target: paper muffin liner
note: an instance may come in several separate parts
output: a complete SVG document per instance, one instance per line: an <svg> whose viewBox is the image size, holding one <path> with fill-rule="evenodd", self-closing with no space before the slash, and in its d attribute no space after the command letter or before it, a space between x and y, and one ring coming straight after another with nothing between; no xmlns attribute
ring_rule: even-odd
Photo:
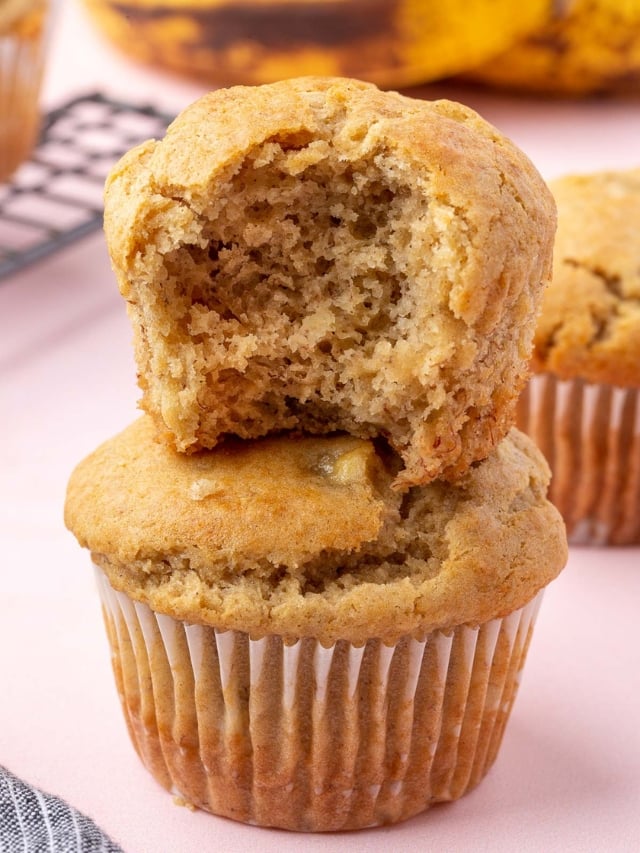
<svg viewBox="0 0 640 853"><path fill-rule="evenodd" d="M518 404L516 425L533 439L547 459L553 473L548 497L560 511L566 524L569 543L576 545L610 545L640 544L640 397L638 389L586 382L582 380L560 380L550 374L535 374L528 383Z"/></svg>
<svg viewBox="0 0 640 853"><path fill-rule="evenodd" d="M145 766L160 784L190 804L246 823L304 831L355 829L405 820L437 802L457 799L482 779L495 760L516 694L542 592L520 610L476 627L460 627L446 634L437 630L421 641L406 637L390 647L373 638L360 648L340 640L327 649L308 637L289 645L275 635L253 641L246 633L179 622L113 590L102 571L96 570L118 691L131 740Z"/></svg>
<svg viewBox="0 0 640 853"><path fill-rule="evenodd" d="M36 141L40 123L39 97L44 68L49 26L51 0L35 0L20 17L10 22L6 29L0 29L0 182L9 177L30 154Z"/></svg>

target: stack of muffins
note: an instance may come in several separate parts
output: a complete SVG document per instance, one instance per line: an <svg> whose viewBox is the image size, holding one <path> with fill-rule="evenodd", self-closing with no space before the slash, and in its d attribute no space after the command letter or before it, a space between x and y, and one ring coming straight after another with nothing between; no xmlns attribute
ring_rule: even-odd
<svg viewBox="0 0 640 853"><path fill-rule="evenodd" d="M96 565L118 689L133 744L156 780L185 800L220 815L262 825L315 831L357 828L405 819L437 802L458 798L482 778L495 758L516 692L542 590L565 565L566 539L562 520L546 498L548 467L529 439L511 428L517 396L525 380L542 288L550 268L556 212L548 188L523 154L472 111L456 103L417 101L352 80L305 78L266 86L216 91L183 111L161 142L147 142L124 157L107 181L105 229L114 267L133 325L144 416L77 466L69 484L65 520Z"/></svg>

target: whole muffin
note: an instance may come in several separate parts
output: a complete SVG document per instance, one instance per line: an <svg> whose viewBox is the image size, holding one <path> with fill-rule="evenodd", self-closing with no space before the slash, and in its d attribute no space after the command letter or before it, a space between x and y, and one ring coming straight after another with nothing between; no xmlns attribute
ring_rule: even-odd
<svg viewBox="0 0 640 853"><path fill-rule="evenodd" d="M558 205L559 220L552 282L544 297L542 312L535 335L533 362L534 376L522 396L517 417L519 427L530 434L543 451L553 471L550 498L562 512L571 542L578 544L640 544L640 169L563 177L550 184Z"/></svg>
<svg viewBox="0 0 640 853"><path fill-rule="evenodd" d="M534 326L542 290L550 269L556 210L546 186L525 155L468 108L447 101L427 102L380 91L371 85L343 79L302 78L262 87L240 87L212 92L184 111L161 142L150 141L130 152L113 170L106 189L105 229L112 263L133 324L143 408L154 417L159 432L181 452L213 447L227 433L250 439L286 429L318 433L340 430L364 438L384 436L404 460L395 485L405 488L440 477L455 478L488 453L511 426L515 401L525 381Z"/></svg>
<svg viewBox="0 0 640 853"><path fill-rule="evenodd" d="M134 747L158 782L201 808L242 821L297 830L351 829L406 819L439 801L455 799L481 780L495 758L516 692L541 592L565 565L566 541L562 520L545 498L549 470L530 440L515 430L455 484L436 482L401 493L391 487L398 463L377 452L372 442L345 436L228 441L211 451L186 456L157 441L150 418L144 416L81 463L71 477L65 510L66 523L91 554L97 569L118 690Z"/></svg>

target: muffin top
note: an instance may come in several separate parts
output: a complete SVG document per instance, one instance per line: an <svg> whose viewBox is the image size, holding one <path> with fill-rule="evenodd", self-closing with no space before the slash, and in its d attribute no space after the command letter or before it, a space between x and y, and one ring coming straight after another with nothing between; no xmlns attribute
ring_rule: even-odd
<svg viewBox="0 0 640 853"><path fill-rule="evenodd" d="M154 417L159 434L182 452L211 447L230 433L248 439L292 428L315 434L342 431L363 438L385 437L404 460L395 485L404 488L440 477L455 478L490 451L511 426L514 401L525 381L542 286L549 274L556 210L545 184L523 153L471 110L453 102L416 100L357 81L335 78L301 78L264 86L223 88L201 98L178 117L161 142L147 142L127 154L111 173L106 190L105 231L115 272L133 324L143 408Z"/></svg>
<svg viewBox="0 0 640 853"><path fill-rule="evenodd" d="M251 441L225 441L214 450L182 455L156 439L152 421L146 415L97 449L71 474L65 510L66 524L118 589L158 611L182 620L248 632L253 638L275 633L291 640L310 635L328 646L340 638L358 644L374 636L390 644L406 633L420 638L432 630L477 623L503 616L526 603L561 570L566 558L566 540L560 516L545 498L549 475L546 463L529 439L513 429L486 460L473 467L456 484L439 481L401 493L390 488L398 462L378 451L372 442L347 436L307 437L280 436Z"/></svg>
<svg viewBox="0 0 640 853"><path fill-rule="evenodd" d="M558 205L558 225L552 281L544 296L542 312L536 332L533 365L535 372L550 372L563 379L581 378L588 381L631 387L640 387L640 169L563 177L550 184Z"/></svg>

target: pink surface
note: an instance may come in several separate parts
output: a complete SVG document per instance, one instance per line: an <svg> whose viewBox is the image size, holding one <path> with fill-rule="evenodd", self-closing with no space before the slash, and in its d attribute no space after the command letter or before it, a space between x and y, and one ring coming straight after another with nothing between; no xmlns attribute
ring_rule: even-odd
<svg viewBox="0 0 640 853"><path fill-rule="evenodd" d="M83 455L135 417L137 396L127 320L110 271L101 234L0 285L0 405L4 436L0 446L0 528L4 565L0 606L0 763L88 813L130 853L179 853L252 850L394 851L414 849L464 851L636 851L640 846L640 653L636 637L640 586L640 549L597 550L573 549L568 568L546 593L521 689L498 761L482 785L458 803L437 808L402 825L346 835L303 836L248 827L176 806L145 772L130 746L118 705L89 560L62 526L62 508L68 472ZM566 104L493 97L469 91L433 89L424 94L447 94L470 103L515 139L548 178L564 172L639 164L640 107L625 101ZM65 3L59 19L46 95L48 104L97 86L112 94L176 110L195 98L202 89L134 66L100 43L75 4Z"/></svg>

